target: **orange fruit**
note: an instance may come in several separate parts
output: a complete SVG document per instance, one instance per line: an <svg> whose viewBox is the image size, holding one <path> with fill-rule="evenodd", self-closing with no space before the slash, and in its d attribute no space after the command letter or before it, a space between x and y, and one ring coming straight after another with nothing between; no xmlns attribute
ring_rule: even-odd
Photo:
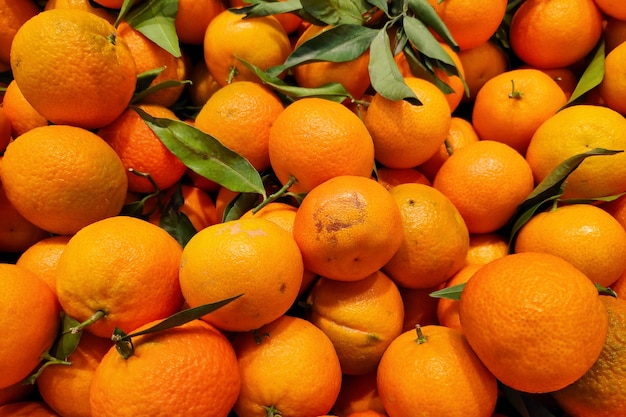
<svg viewBox="0 0 626 417"><path fill-rule="evenodd" d="M0 153L3 153L6 148L11 140L12 139L11 122L7 116L3 106L0 104Z"/></svg>
<svg viewBox="0 0 626 417"><path fill-rule="evenodd" d="M424 174L432 183L437 172L441 166L455 150L468 144L479 140L478 134L471 123L466 119L456 116L452 116L449 131L444 143L441 144L437 152L431 156L428 160L418 166L418 170Z"/></svg>
<svg viewBox="0 0 626 417"><path fill-rule="evenodd" d="M391 168L408 168L415 167L429 159L440 147L449 131L451 115L449 106L445 96L435 85L424 79L409 77L404 79L407 85L415 94L423 105L416 105L404 100L392 101L377 93L373 97L366 114L364 121L373 139L376 159L381 164Z"/></svg>
<svg viewBox="0 0 626 417"><path fill-rule="evenodd" d="M626 407L626 395L619 387L623 386L626 377L624 363L624 330L626 322L626 303L624 299L601 295L600 299L606 308L608 316L608 334L600 356L589 370L579 379L572 384L558 391L552 393L552 397L556 399L559 406L572 416L622 416Z"/></svg>
<svg viewBox="0 0 626 417"><path fill-rule="evenodd" d="M269 153L271 165L278 179L285 185L292 174L298 181L289 190L295 192L308 192L321 183L336 176L347 175L370 177L374 166L374 146L372 138L362 121L351 111L340 104L320 98L302 98L286 107L276 119L270 130L269 145Z"/></svg>
<svg viewBox="0 0 626 417"><path fill-rule="evenodd" d="M616 293L619 298L623 298L626 297L626 271L609 287Z"/></svg>
<svg viewBox="0 0 626 417"><path fill-rule="evenodd" d="M615 0L594 0L595 3L603 13L609 17L622 20L626 20L626 5L619 1Z"/></svg>
<svg viewBox="0 0 626 417"><path fill-rule="evenodd" d="M621 224L624 229L626 229L626 195L612 201L601 204L599 207L606 211L612 216Z"/></svg>
<svg viewBox="0 0 626 417"><path fill-rule="evenodd" d="M47 119L35 110L29 102L24 97L14 79L8 85L4 95L3 104L4 113L10 122L12 135L15 139L22 134L36 127L49 125Z"/></svg>
<svg viewBox="0 0 626 417"><path fill-rule="evenodd" d="M268 16L249 18L244 18L245 14L240 14L230 10L225 10L213 18L206 29L204 40L204 58L209 71L217 83L222 86L235 81L249 81L260 82L258 77L239 60L241 59L255 66L264 71L272 67L282 64L291 53L292 49L288 36L283 27L274 16Z"/></svg>
<svg viewBox="0 0 626 417"><path fill-rule="evenodd" d="M438 323L444 326L462 331L459 315L459 302L456 300L445 298L438 299L437 308L437 315ZM482 265L478 264L470 264L463 267L446 282L445 287L451 287L466 283L470 278Z"/></svg>
<svg viewBox="0 0 626 417"><path fill-rule="evenodd" d="M275 17L283 27L287 34L292 34L298 29L300 29L303 23L308 23L303 20L296 12L292 12L288 13L282 13L274 14L273 17ZM237 8L247 6L249 6L251 3L245 0L229 0L228 3L231 8Z"/></svg>
<svg viewBox="0 0 626 417"><path fill-rule="evenodd" d="M202 45L204 40L206 29L213 18L226 9L226 5L224 1L220 0L179 0L177 13L175 19L175 27L178 38L181 43L195 45Z"/></svg>
<svg viewBox="0 0 626 417"><path fill-rule="evenodd" d="M354 60L343 62L320 61L302 64L297 66L292 69L293 75L297 84L301 87L310 88L316 88L332 82L340 83L349 93L353 99L358 99L362 97L370 85L369 68L368 70L369 58L369 50L368 50ZM297 49L300 45L333 27L329 25L325 26L311 25L299 37L293 49Z"/></svg>
<svg viewBox="0 0 626 417"><path fill-rule="evenodd" d="M85 332L81 336L77 347L66 360L72 363L68 366L58 365L48 366L37 378L38 391L46 404L62 416L73 417L91 416L91 411L89 403L90 387L95 370L104 356L112 346L111 340L107 338L101 338Z"/></svg>
<svg viewBox="0 0 626 417"><path fill-rule="evenodd" d="M400 287L399 288L403 301L405 314L402 332L412 329L418 324L423 326L428 325L439 324L437 316L437 307L438 299L430 296L432 292L441 288L443 284L435 287L420 289Z"/></svg>
<svg viewBox="0 0 626 417"><path fill-rule="evenodd" d="M80 322L84 322L100 311L104 313L104 317L88 326L86 330L97 336L110 337L116 327L128 332L150 321L166 317L178 311L183 302L178 281L178 272L182 250L177 241L161 228L141 219L124 216L116 216L90 224L76 233L66 245L57 265L56 276L59 302L66 313Z"/></svg>
<svg viewBox="0 0 626 417"><path fill-rule="evenodd" d="M15 35L21 26L29 19L38 14L40 10L36 2L32 0L0 0L0 61L7 63L10 61L10 49Z"/></svg>
<svg viewBox="0 0 626 417"><path fill-rule="evenodd" d="M461 50L469 49L480 45L487 41L493 36L500 25L505 15L507 4L505 0L492 1L486 0L477 1L461 0L448 0L444 1L432 0L427 0L446 26Z"/></svg>
<svg viewBox="0 0 626 417"><path fill-rule="evenodd" d="M4 388L0 388L0 407L9 404L24 401L30 399L35 387L35 384L25 384L21 381L19 382Z"/></svg>
<svg viewBox="0 0 626 417"><path fill-rule="evenodd" d="M534 187L532 172L528 163L519 153L509 146L500 142L481 140L467 145L457 150L440 168L433 182L433 186L447 196L461 213L470 233L485 233L494 232L506 224L516 211L517 207L528 195Z"/></svg>
<svg viewBox="0 0 626 417"><path fill-rule="evenodd" d="M626 40L626 20L622 20L608 17L604 28L603 35L605 39L605 54L609 53L616 47Z"/></svg>
<svg viewBox="0 0 626 417"><path fill-rule="evenodd" d="M52 410L43 402L35 400L30 400L28 401L22 401L5 405L0 407L0 415L10 417L59 417L59 415Z"/></svg>
<svg viewBox="0 0 626 417"><path fill-rule="evenodd" d="M377 387L382 402L389 417L411 416L416 411L424 415L450 416L490 416L495 408L497 396L497 381L479 360L460 331L442 326L432 325L418 328L418 332L414 329L404 332L393 341L385 352L380 362L377 373Z"/></svg>
<svg viewBox="0 0 626 417"><path fill-rule="evenodd" d="M299 249L290 233L272 221L261 218L252 218L219 223L201 230L190 239L184 249L180 269L180 284L186 302L191 307L219 301L242 294L240 298L202 318L220 329L231 331L246 331L258 328L276 319L287 311L294 303L301 285L303 274L302 258Z"/></svg>
<svg viewBox="0 0 626 417"><path fill-rule="evenodd" d="M583 272L591 281L606 287L610 285L618 279L626 269L626 258L615 254L626 254L626 232L619 222L601 208L587 204L572 204L537 214L526 223L518 232L515 244L515 252L544 252L558 256L566 260Z"/></svg>
<svg viewBox="0 0 626 417"><path fill-rule="evenodd" d="M494 42L488 41L472 48L459 51L458 56L464 71L464 78L469 90L469 96L463 96L462 101L467 102L473 101L476 95L485 82L497 75L505 71L509 68L508 57Z"/></svg>
<svg viewBox="0 0 626 417"><path fill-rule="evenodd" d="M192 105L198 107L202 107L215 92L219 90L220 87L210 73L204 61L200 61L190 67L188 78L191 82L191 84L187 86L187 94Z"/></svg>
<svg viewBox="0 0 626 417"><path fill-rule="evenodd" d="M149 174L159 190L164 190L172 186L181 179L187 169L183 162L168 149L154 132L134 109L128 108L112 123L98 130L97 134L107 142L116 152L124 165L128 179L128 190L133 192L146 193L155 192L155 187L149 179L131 172L131 169L139 173ZM179 120L177 116L169 109L161 105L147 104L137 106L153 117Z"/></svg>
<svg viewBox="0 0 626 417"><path fill-rule="evenodd" d="M524 155L533 134L542 123L556 113L567 101L565 94L559 85L548 75L536 69L516 69L499 74L485 83L476 96L472 113L472 123L481 140L491 140L505 143Z"/></svg>
<svg viewBox="0 0 626 417"><path fill-rule="evenodd" d="M240 389L240 379L237 367L237 359L230 343L223 334L210 325L200 320L194 320L183 325L162 331L133 338L134 354L125 360L114 347L108 351L96 369L92 380L89 401L93 417L121 415L179 415L182 409L188 417L226 416L234 404ZM136 330L144 329L158 322L149 323Z"/></svg>
<svg viewBox="0 0 626 417"><path fill-rule="evenodd" d="M284 109L282 101L268 88L263 85L248 81L239 81L226 85L215 92L202 107L195 120L195 126L218 140L222 144L245 158L260 172L270 167L270 159L268 146L271 126Z"/></svg>
<svg viewBox="0 0 626 417"><path fill-rule="evenodd" d="M526 158L531 168L536 182L540 182L555 168L562 162L575 155L597 148L616 150L626 150L626 120L623 116L611 109L605 107L589 105L575 105L562 110L550 118L539 127L531 140L526 154ZM587 159L568 177L563 196L567 198L589 198L613 195L626 191L626 153L622 152L614 155L595 156Z"/></svg>
<svg viewBox="0 0 626 417"><path fill-rule="evenodd" d="M382 272L378 271L361 280L344 282L321 277L309 290L307 299L308 313L307 318L327 335L332 342L339 358L343 374L360 375L375 371L386 348L402 331L404 308L399 290L390 278Z"/></svg>
<svg viewBox="0 0 626 417"><path fill-rule="evenodd" d="M504 384L516 390L532 393L542 393L560 389L576 381L590 368L599 356L607 334L607 314L594 285L585 275L568 262L559 257L545 253L526 252L506 256L484 265L467 281L460 299L459 311L462 330L472 348L488 369ZM584 328L584 337L580 337L580 330Z"/></svg>
<svg viewBox="0 0 626 417"><path fill-rule="evenodd" d="M87 130L77 127L62 125L53 125L35 128L22 135L8 146L3 157L1 168L2 183L8 199L23 216L34 224L47 231L57 234L73 234L83 227L98 220L118 214L123 206L127 190L127 175L120 159L113 149L101 138Z"/></svg>
<svg viewBox="0 0 626 417"><path fill-rule="evenodd" d="M339 360L331 342L323 332L311 323L301 318L284 315L255 331L238 333L231 342L237 354L242 384L239 397L233 408L238 417L267 416L278 416L305 417L323 415L329 411L337 398L341 385L342 376Z"/></svg>
<svg viewBox="0 0 626 417"><path fill-rule="evenodd" d="M509 251L509 243L507 237L498 233L486 233L482 234L470 234L469 247L466 258L466 264L485 264L493 260L507 255Z"/></svg>
<svg viewBox="0 0 626 417"><path fill-rule="evenodd" d="M556 68L547 68L541 69L526 65L522 65L522 66L518 68L525 68L538 69L551 77L564 92L567 100L569 100L576 87L578 83L578 78L575 72L571 67Z"/></svg>
<svg viewBox="0 0 626 417"><path fill-rule="evenodd" d="M344 281L352 281L362 279L377 271L392 258L402 243L402 220L400 211L389 191L373 179L355 176L338 176L327 181L316 187L307 194L297 211L293 226L293 234L302 254L305 268L324 277Z"/></svg>
<svg viewBox="0 0 626 417"><path fill-rule="evenodd" d="M626 77L623 73L621 64L626 58L626 43L621 43L605 56L605 67L604 76L598 88L600 95L604 101L606 106L622 114L626 114L626 106L623 102L623 95L626 91Z"/></svg>
<svg viewBox="0 0 626 417"><path fill-rule="evenodd" d="M194 186L199 188L212 195L218 191L221 186L217 183L203 176L188 168L185 174L183 180L190 182Z"/></svg>
<svg viewBox="0 0 626 417"><path fill-rule="evenodd" d="M24 268L12 264L0 263L0 271L2 276L0 296L1 300L0 307L0 324L6 332L0 343L0 365L3 371L0 377L0 388L4 388L22 381L36 368L41 359L41 355L51 347L57 336L59 329L59 309L53 292L45 282L32 272Z"/></svg>
<svg viewBox="0 0 626 417"><path fill-rule="evenodd" d="M0 182L0 252L6 252L21 253L37 242L49 236L49 233L32 223L19 213L12 203L7 198L4 188Z"/></svg>
<svg viewBox="0 0 626 417"><path fill-rule="evenodd" d="M593 0L533 0L525 2L518 7L514 14L510 24L509 35L510 44L514 53L524 62L539 68L559 68L571 65L584 58L596 45L602 35L602 15Z"/></svg>
<svg viewBox="0 0 626 417"><path fill-rule="evenodd" d="M196 231L198 231L217 223L217 217L215 204L209 195L203 190L194 186L185 184L181 184L182 205L177 208L177 212L185 215L190 221ZM168 216L168 213L164 212L163 207L154 211L149 217L149 221L159 226L162 216ZM177 191L172 187L165 194L163 204L164 207L169 204Z"/></svg>
<svg viewBox="0 0 626 417"><path fill-rule="evenodd" d="M106 9L101 7L95 7L91 4L89 0L48 0L44 6L44 10L57 9L77 9L87 11L105 19L110 23L114 24L117 17Z"/></svg>
<svg viewBox="0 0 626 417"><path fill-rule="evenodd" d="M376 378L376 371L361 375L343 375L341 386L338 396L332 408L332 412L341 417L345 417L351 413L360 411L371 410L383 413L384 409L377 391Z"/></svg>
<svg viewBox="0 0 626 417"><path fill-rule="evenodd" d="M93 0L93 2L104 7L114 9L119 9L123 6L124 0Z"/></svg>
<svg viewBox="0 0 626 417"><path fill-rule="evenodd" d="M56 295L56 270L59 259L66 245L70 238L68 235L58 235L41 239L22 252L16 262L17 265L27 269L39 276L43 281L47 283Z"/></svg>
<svg viewBox="0 0 626 417"><path fill-rule="evenodd" d="M83 10L71 9L52 9L40 13L21 26L14 39L11 49L11 66L14 78L24 96L38 112L55 124L67 124L91 129L101 127L111 122L121 114L128 105L134 93L136 81L135 63L128 45L117 33L116 28L103 18Z"/></svg>
<svg viewBox="0 0 626 417"><path fill-rule="evenodd" d="M118 27L118 37L124 41L128 46L136 65L136 76L146 71L166 67L156 77L149 86L153 86L168 80L181 81L186 80L187 69L185 64L185 60L181 57L176 57L148 38L136 29L123 20ZM142 99L141 102L161 105L165 107L169 107L173 105L181 95L184 89L184 85L179 85L158 91ZM193 20L198 20L198 16Z"/></svg>
<svg viewBox="0 0 626 417"><path fill-rule="evenodd" d="M419 184L405 184L394 187L389 193L399 208L402 219L402 243L399 249L389 261L384 265L383 270L399 285L406 288L428 288L436 286L444 282L463 266L469 245L469 232L460 213L448 198L438 190L430 186Z"/></svg>
<svg viewBox="0 0 626 417"><path fill-rule="evenodd" d="M398 185L408 183L416 183L428 185L431 185L430 180L422 173L416 169L412 168L395 168L379 167L376 171L376 179L381 184L388 190L389 190Z"/></svg>

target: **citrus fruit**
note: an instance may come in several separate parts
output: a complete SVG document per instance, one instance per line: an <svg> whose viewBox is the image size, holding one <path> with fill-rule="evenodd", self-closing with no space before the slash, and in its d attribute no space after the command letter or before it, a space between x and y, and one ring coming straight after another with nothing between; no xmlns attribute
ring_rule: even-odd
<svg viewBox="0 0 626 417"><path fill-rule="evenodd" d="M0 251L4 252L21 253L35 243L49 236L49 233L32 223L22 216L8 199L1 183L0 184Z"/></svg>
<svg viewBox="0 0 626 417"><path fill-rule="evenodd" d="M469 247L466 258L466 264L485 264L493 260L504 256L509 253L509 243L507 237L499 233L486 233L482 234L470 234Z"/></svg>
<svg viewBox="0 0 626 417"><path fill-rule="evenodd" d="M202 45L204 40L206 29L213 18L226 9L225 1L219 0L179 0L177 12L175 19L175 27L178 38L181 43L193 45Z"/></svg>
<svg viewBox="0 0 626 417"><path fill-rule="evenodd" d="M617 19L626 20L626 8L624 4L618 1L614 0L594 0L595 3L605 15Z"/></svg>
<svg viewBox="0 0 626 417"><path fill-rule="evenodd" d="M604 76L599 86L599 93L606 105L608 107L622 114L626 114L626 106L621 99L626 91L626 77L623 73L622 68L620 63L626 58L626 43L621 43L605 56L605 67Z"/></svg>
<svg viewBox="0 0 626 417"><path fill-rule="evenodd" d="M384 412L384 408L377 391L376 378L376 370L370 373L359 375L343 375L341 386L338 396L332 408L332 412L340 417L345 417L351 413L367 410L372 410L380 412Z"/></svg>
<svg viewBox="0 0 626 417"><path fill-rule="evenodd" d="M10 122L12 136L16 138L22 134L36 127L49 125L47 119L35 110L29 102L25 99L16 82L13 79L7 86L2 104L6 116Z"/></svg>
<svg viewBox="0 0 626 417"><path fill-rule="evenodd" d="M178 214L182 213L188 218L196 231L198 231L217 223L217 217L215 204L207 192L197 187L186 184L180 184L180 190L181 204L178 208L174 202L174 206ZM149 216L149 221L155 224L159 225L162 217L170 215L164 208L175 199L179 198L177 194L180 191L175 187L169 188L163 197L163 207L156 210Z"/></svg>
<svg viewBox="0 0 626 417"><path fill-rule="evenodd" d="M68 235L59 235L43 238L30 246L22 252L16 262L17 265L27 269L39 276L43 281L47 283L56 295L56 268L60 257L66 245L70 238Z"/></svg>
<svg viewBox="0 0 626 417"><path fill-rule="evenodd" d="M458 56L464 71L464 78L469 90L469 95L462 98L462 102L470 102L474 100L478 92L485 82L497 75L509 69L509 59L506 53L492 41L487 41L472 48L459 51Z"/></svg>
<svg viewBox="0 0 626 417"><path fill-rule="evenodd" d="M438 300L436 312L438 323L443 326L454 328L458 330L462 330L459 315L459 301L448 298L442 298ZM478 264L470 264L464 266L445 283L445 287L449 288L466 283L470 278L482 265Z"/></svg>
<svg viewBox="0 0 626 417"><path fill-rule="evenodd" d="M395 186L406 183L419 183L427 185L431 185L430 180L418 170L413 168L393 168L379 167L376 171L376 178L378 182L384 186L387 190L391 190Z"/></svg>
<svg viewBox="0 0 626 417"><path fill-rule="evenodd" d="M404 315L403 332L412 329L418 324L424 326L426 325L439 324L437 316L437 307L438 299L430 295L432 292L442 288L444 284L437 285L439 286L428 288L411 288L399 287L404 306Z"/></svg>
<svg viewBox="0 0 626 417"><path fill-rule="evenodd" d="M14 36L21 26L29 19L38 14L40 10L36 2L29 0L1 0L0 5L0 61L7 63L10 61L10 51Z"/></svg>
<svg viewBox="0 0 626 417"><path fill-rule="evenodd" d="M116 16L108 10L102 7L97 7L93 6L89 0L49 0L45 3L44 10L56 9L60 8L73 9L78 9L90 12L99 16L110 22L108 23L114 24L115 22Z"/></svg>
<svg viewBox="0 0 626 417"><path fill-rule="evenodd" d="M58 417L60 416L51 409L43 402L35 400L28 401L23 401L7 404L0 407L0 415L4 416L19 417Z"/></svg>

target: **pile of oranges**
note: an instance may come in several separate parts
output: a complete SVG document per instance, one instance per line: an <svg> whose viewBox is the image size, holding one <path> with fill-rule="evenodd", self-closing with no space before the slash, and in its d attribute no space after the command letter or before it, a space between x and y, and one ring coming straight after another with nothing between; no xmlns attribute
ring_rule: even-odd
<svg viewBox="0 0 626 417"><path fill-rule="evenodd" d="M381 2L258 2L205 0L0 0L0 328L0 416L407 417L626 416L626 73L626 3L608 0L421 0Z"/></svg>

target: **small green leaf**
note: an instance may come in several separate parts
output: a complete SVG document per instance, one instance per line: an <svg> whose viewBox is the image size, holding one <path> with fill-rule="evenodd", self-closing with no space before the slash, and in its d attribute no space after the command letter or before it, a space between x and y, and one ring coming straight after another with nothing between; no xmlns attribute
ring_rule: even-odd
<svg viewBox="0 0 626 417"><path fill-rule="evenodd" d="M585 94L600 84L603 80L605 68L605 48L604 41L601 39L595 50L594 56L580 78L569 100L563 108L568 106L573 103Z"/></svg>
<svg viewBox="0 0 626 417"><path fill-rule="evenodd" d="M139 92L135 93L131 102L131 104L140 102L149 96L157 92L168 88L172 88L186 85L191 84L191 80L181 80L183 81L175 80L165 80L157 84L149 87Z"/></svg>
<svg viewBox="0 0 626 417"><path fill-rule="evenodd" d="M413 48L410 44L406 44L403 52L412 74L417 77L425 79L436 85L444 94L454 93L454 90L449 85L444 82L434 74L433 67L438 65L435 63L430 61L430 59L422 56L423 62L415 53Z"/></svg>
<svg viewBox="0 0 626 417"><path fill-rule="evenodd" d="M559 202L566 204L592 204L598 202L610 202L618 199L625 195L626 195L626 192L615 195L601 197L589 198L579 198L581 199L576 198L560 199Z"/></svg>
<svg viewBox="0 0 626 417"><path fill-rule="evenodd" d="M141 73L137 75L137 79L136 83L135 94L136 95L140 93L149 88L152 82L156 79L158 75L166 69L166 66L158 68L152 69Z"/></svg>
<svg viewBox="0 0 626 417"><path fill-rule="evenodd" d="M224 211L222 222L226 222L239 219L242 215L255 207L259 202L258 194L248 193L240 193L227 204Z"/></svg>
<svg viewBox="0 0 626 417"><path fill-rule="evenodd" d="M324 1L314 0L301 0L302 6L304 10L315 18L329 25L350 24L363 24L362 12L364 14L367 10L359 0L328 0Z"/></svg>
<svg viewBox="0 0 626 417"><path fill-rule="evenodd" d="M224 146L215 138L184 122L165 118L155 118L139 108L133 107L169 150L180 159L189 168L195 172L233 191L260 193L265 197L265 190L260 176L248 160Z"/></svg>
<svg viewBox="0 0 626 417"><path fill-rule="evenodd" d="M459 47L446 26L434 9L426 0L408 0L408 6L415 14L417 18L427 26L432 28L434 32L438 34L450 47L457 52L459 51Z"/></svg>
<svg viewBox="0 0 626 417"><path fill-rule="evenodd" d="M178 0L152 0L150 1L143 1L130 11L126 19L129 25L140 32L152 41L176 57L181 57L181 52L178 37L175 28L175 19L178 9Z"/></svg>
<svg viewBox="0 0 626 417"><path fill-rule="evenodd" d="M462 292L466 284L465 282L460 284L456 285L432 292L428 295L435 298L444 298L458 301L461 297Z"/></svg>
<svg viewBox="0 0 626 417"><path fill-rule="evenodd" d="M231 11L237 14L247 14L244 18L255 17L259 17L284 13L294 12L300 10L302 7L300 0L271 1L259 0L252 1L248 1L251 5L238 8L230 8Z"/></svg>
<svg viewBox="0 0 626 417"><path fill-rule="evenodd" d="M117 18L114 24L115 27L117 27L121 21L125 20L128 14L134 5L136 3L141 0L124 0L124 1L118 13Z"/></svg>
<svg viewBox="0 0 626 417"><path fill-rule="evenodd" d="M594 284L600 296L601 295L606 295L611 296L615 298L619 298L617 294L614 290L609 287L605 287L596 282Z"/></svg>
<svg viewBox="0 0 626 417"><path fill-rule="evenodd" d="M448 67L449 71L455 75L458 75L458 71L455 66L454 62L450 56L443 48L440 43L432 34L424 24L417 19L406 15L403 20L403 27L409 39L418 52L424 55L440 62Z"/></svg>
<svg viewBox="0 0 626 417"><path fill-rule="evenodd" d="M179 210L184 204L184 197L183 197L180 183L178 183L173 194L165 208L159 220L159 226L168 232L173 237L177 240L181 247L185 247L188 242L197 232L195 228L187 215Z"/></svg>
<svg viewBox="0 0 626 417"><path fill-rule="evenodd" d="M71 329L80 325L80 322L73 318L62 312L61 323L61 331L58 339L49 351L49 354L55 358L62 360L66 360L75 350L78 345L82 335L82 331L72 334Z"/></svg>

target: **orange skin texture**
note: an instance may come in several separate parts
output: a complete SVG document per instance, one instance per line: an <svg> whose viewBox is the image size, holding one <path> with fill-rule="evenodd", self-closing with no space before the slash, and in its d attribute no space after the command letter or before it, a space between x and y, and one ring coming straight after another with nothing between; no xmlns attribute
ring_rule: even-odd
<svg viewBox="0 0 626 417"><path fill-rule="evenodd" d="M0 413L3 415L18 417L58 417L59 415L47 406L44 402L31 400L22 401L8 404L0 407Z"/></svg>
<svg viewBox="0 0 626 417"><path fill-rule="evenodd" d="M474 100L478 92L484 83L496 75L506 71L509 68L508 57L497 45L489 40L477 46L469 49L459 51L458 55L464 70L464 77L469 89L469 96L463 95L462 102L470 102Z"/></svg>
<svg viewBox="0 0 626 417"><path fill-rule="evenodd" d="M60 257L65 247L71 236L65 235L59 235L44 238L38 241L22 252L16 262L17 265L30 270L36 274L47 283L56 295L56 268Z"/></svg>
<svg viewBox="0 0 626 417"><path fill-rule="evenodd" d="M332 409L333 413L340 417L345 417L351 413L371 410L383 413L385 411L377 391L376 380L376 371L371 373L360 375L343 375L342 380L341 389Z"/></svg>
<svg viewBox="0 0 626 417"><path fill-rule="evenodd" d="M626 92L626 77L623 73L623 63L626 58L626 44L620 44L607 54L605 60L605 71L603 79L598 88L598 91L606 106L622 114L626 114L626 106L623 102L623 96Z"/></svg>
<svg viewBox="0 0 626 417"><path fill-rule="evenodd" d="M49 236L49 233L32 223L22 216L8 199L3 188L0 183L0 251L7 252L19 253L25 250L37 242Z"/></svg>
<svg viewBox="0 0 626 417"><path fill-rule="evenodd" d="M198 45L202 45L204 40L206 29L213 18L226 9L225 1L220 0L181 0L178 4L178 9L175 20L175 27L180 42L185 44Z"/></svg>
<svg viewBox="0 0 626 417"><path fill-rule="evenodd" d="M21 26L29 19L37 15L40 11L36 3L30 0L2 0L0 3L0 60L4 63L9 63L10 59L10 50L13 39Z"/></svg>
<svg viewBox="0 0 626 417"><path fill-rule="evenodd" d="M382 184L385 188L389 190L398 185L406 183L419 183L427 185L431 185L430 180L422 173L416 169L410 168L399 169L379 167L376 172L377 181Z"/></svg>
<svg viewBox="0 0 626 417"><path fill-rule="evenodd" d="M430 296L431 292L441 289L443 285L423 289L418 289L399 287L405 307L405 311L403 327L403 332L409 330L414 330L417 324L424 325L430 325L439 324L437 316L437 309L438 299Z"/></svg>
<svg viewBox="0 0 626 417"><path fill-rule="evenodd" d="M442 298L438 300L436 312L439 324L462 331L459 315L459 301L446 298ZM446 287L451 287L462 284L467 282L471 277L482 265L478 264L470 264L472 265L467 265L460 269L451 279L446 282Z"/></svg>
<svg viewBox="0 0 626 417"><path fill-rule="evenodd" d="M10 123L11 133L14 139L22 134L36 127L49 125L47 119L35 110L29 102L25 99L16 82L12 80L7 87L3 101L3 110Z"/></svg>

